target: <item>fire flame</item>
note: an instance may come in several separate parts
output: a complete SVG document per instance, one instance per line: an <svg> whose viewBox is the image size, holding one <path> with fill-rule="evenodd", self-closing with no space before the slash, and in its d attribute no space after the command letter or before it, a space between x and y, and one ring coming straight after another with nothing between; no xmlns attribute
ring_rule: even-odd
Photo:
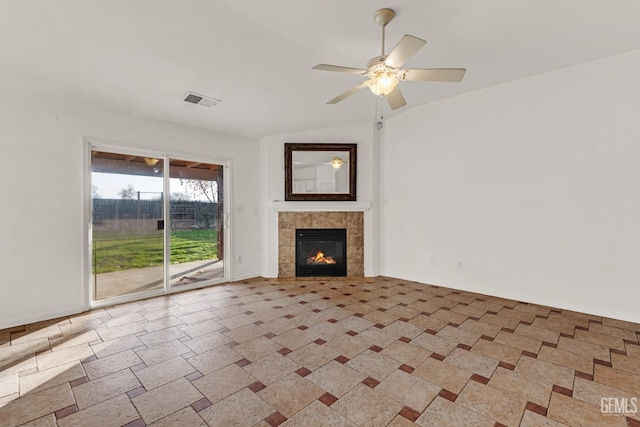
<svg viewBox="0 0 640 427"><path fill-rule="evenodd" d="M336 264L336 262L331 255L326 257L322 251L316 251L318 252L314 255L310 255L307 261L308 264Z"/></svg>

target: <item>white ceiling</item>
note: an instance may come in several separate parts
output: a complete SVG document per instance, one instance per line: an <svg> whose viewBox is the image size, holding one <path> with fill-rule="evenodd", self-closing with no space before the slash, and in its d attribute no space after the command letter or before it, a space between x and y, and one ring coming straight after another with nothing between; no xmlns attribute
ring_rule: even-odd
<svg viewBox="0 0 640 427"><path fill-rule="evenodd" d="M425 39L429 42L405 67L466 67L468 72L461 83L401 82L408 105L392 114L384 104L386 118L421 104L564 67L640 48L640 0L325 0L319 1L275 0L0 0L0 88L76 101L133 114L251 137L374 121L377 98L365 90L334 106L324 103L362 80L359 76L311 70L318 63L362 67L380 51L380 29L372 20L373 11L386 6L396 10L396 17L387 28L387 51L406 33ZM210 109L186 103L182 100L188 90L223 100L217 107Z"/></svg>

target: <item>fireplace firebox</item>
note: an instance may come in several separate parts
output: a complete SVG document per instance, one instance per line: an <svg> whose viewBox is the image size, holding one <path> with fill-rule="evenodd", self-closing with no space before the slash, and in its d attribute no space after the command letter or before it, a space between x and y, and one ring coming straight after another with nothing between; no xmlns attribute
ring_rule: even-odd
<svg viewBox="0 0 640 427"><path fill-rule="evenodd" d="M346 229L296 229L296 258L295 271L296 277L331 276L347 276L347 260Z"/></svg>

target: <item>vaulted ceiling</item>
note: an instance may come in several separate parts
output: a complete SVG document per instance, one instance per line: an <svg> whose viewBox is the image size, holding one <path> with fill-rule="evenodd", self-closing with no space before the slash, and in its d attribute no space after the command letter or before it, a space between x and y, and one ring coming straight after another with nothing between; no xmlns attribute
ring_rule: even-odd
<svg viewBox="0 0 640 427"><path fill-rule="evenodd" d="M327 0L317 1L281 0L0 0L0 88L21 92L26 96L60 98L127 113L250 137L254 137L373 121L381 109L386 118L425 103L640 48L640 3L636 0L385 0ZM428 40L428 44L405 65L409 67L465 67L468 72L461 83L401 82L408 106L392 112L368 91L363 91L334 106L325 102L362 80L359 76L311 70L318 62L363 68L369 59L380 54L380 28L371 20L374 11L389 6L397 12L387 29L388 50L406 33ZM223 100L211 110L182 101L187 90Z"/></svg>

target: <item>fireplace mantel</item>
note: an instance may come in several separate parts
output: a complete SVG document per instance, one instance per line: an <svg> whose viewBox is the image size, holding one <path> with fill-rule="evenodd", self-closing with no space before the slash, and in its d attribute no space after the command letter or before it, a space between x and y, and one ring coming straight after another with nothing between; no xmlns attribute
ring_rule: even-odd
<svg viewBox="0 0 640 427"><path fill-rule="evenodd" d="M296 201L292 202L282 201L273 201L270 206L273 211L280 212L366 212L370 210L372 205L371 201L359 201L351 202L339 201L335 202L327 201Z"/></svg>

